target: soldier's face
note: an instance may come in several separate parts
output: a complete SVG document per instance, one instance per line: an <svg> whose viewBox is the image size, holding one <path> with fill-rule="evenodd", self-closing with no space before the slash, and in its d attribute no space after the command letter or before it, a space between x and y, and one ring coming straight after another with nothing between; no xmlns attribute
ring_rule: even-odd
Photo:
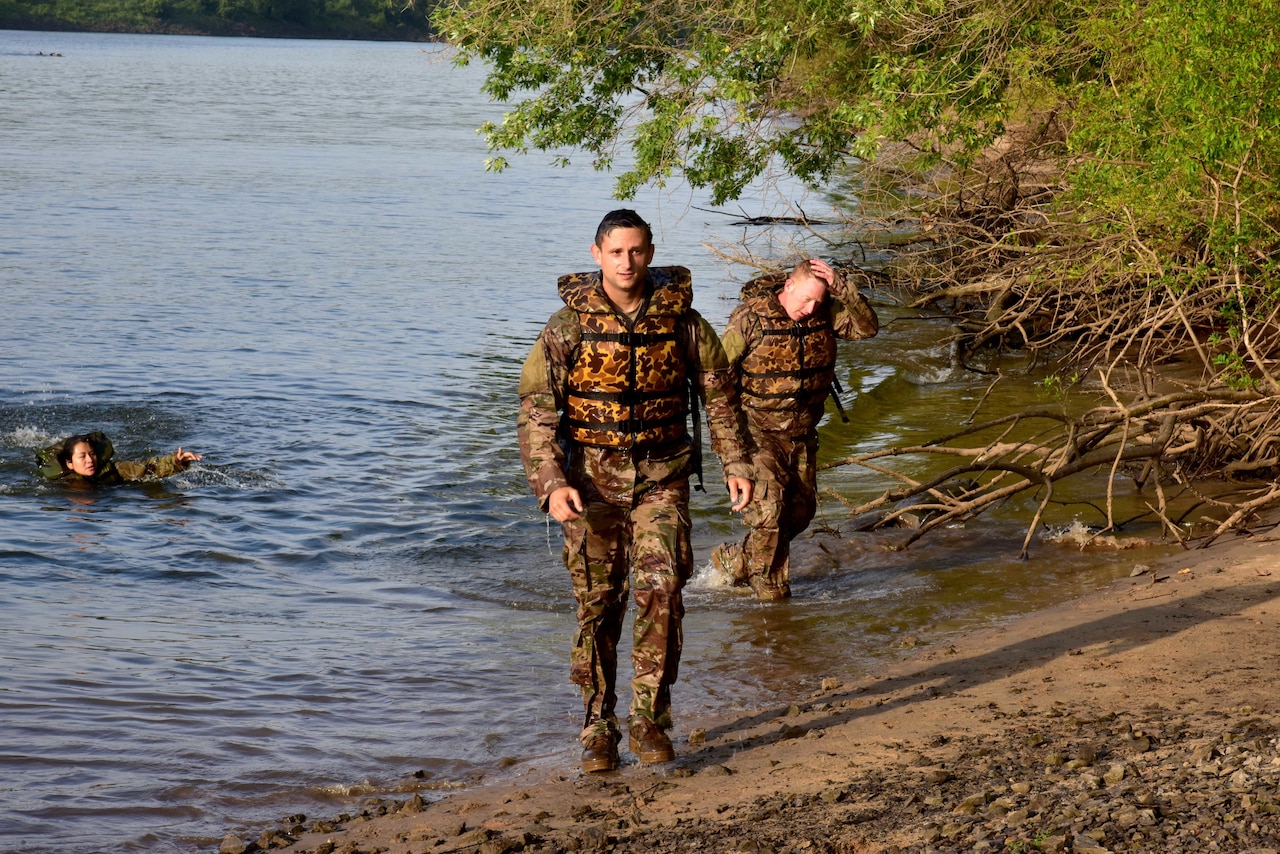
<svg viewBox="0 0 1280 854"><path fill-rule="evenodd" d="M793 321L801 320L811 315L822 304L826 296L826 284L815 276L804 280L788 278L778 298L779 302Z"/></svg>
<svg viewBox="0 0 1280 854"><path fill-rule="evenodd" d="M633 292L643 286L648 266L652 260L654 251L643 230L636 228L618 228L606 234L601 245L592 244L591 251L594 259L601 269L606 289L613 289L625 292Z"/></svg>
<svg viewBox="0 0 1280 854"><path fill-rule="evenodd" d="M91 477L96 473L98 460L91 445L86 442L78 442L74 448L69 460L69 466L74 473L87 477Z"/></svg>

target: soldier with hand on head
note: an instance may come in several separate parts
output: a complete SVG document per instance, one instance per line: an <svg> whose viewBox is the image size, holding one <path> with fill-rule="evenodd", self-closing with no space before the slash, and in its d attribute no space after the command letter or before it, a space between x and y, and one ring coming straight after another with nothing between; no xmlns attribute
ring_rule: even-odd
<svg viewBox="0 0 1280 854"><path fill-rule="evenodd" d="M817 508L816 474L817 430L827 397L834 391L837 339L860 339L875 336L879 327L876 312L846 276L818 258L797 264L789 275L775 274L755 278L742 287L742 303L733 311L722 339L740 395L750 433L755 446L756 493L743 518L749 529L743 542L717 545L712 554L712 563L736 585L749 585L761 601L789 599L790 542L810 524Z"/></svg>
<svg viewBox="0 0 1280 854"><path fill-rule="evenodd" d="M713 450L721 459L733 510L747 508L753 492L749 449L727 360L714 329L692 308L691 274L683 267L649 267L654 255L651 228L635 211L616 210L603 217L590 250L599 270L560 277L558 291L566 306L550 318L525 361L520 384L519 445L528 480L541 507L563 525L564 555L577 604L577 629L571 655L571 681L581 687L584 708L582 768L588 772L613 770L619 766L616 679L618 646L629 595L635 600L632 695L628 724L631 750L645 763L673 760L671 698L682 647L683 588L693 571L689 509L690 477L699 467L689 420L699 402L705 407Z"/></svg>

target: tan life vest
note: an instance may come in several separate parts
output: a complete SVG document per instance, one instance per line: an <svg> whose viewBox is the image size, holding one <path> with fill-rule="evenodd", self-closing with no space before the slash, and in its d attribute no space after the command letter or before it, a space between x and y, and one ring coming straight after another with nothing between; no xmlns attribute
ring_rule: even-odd
<svg viewBox="0 0 1280 854"><path fill-rule="evenodd" d="M820 409L834 384L837 342L827 307L799 321L792 321L776 298L776 284L771 280L755 280L743 288L743 299L755 312L760 322L763 335L762 341L741 359L738 383L743 405L758 410L817 409L816 417L820 417Z"/></svg>
<svg viewBox="0 0 1280 854"><path fill-rule="evenodd" d="M568 376L565 424L569 438L582 444L620 448L641 448L671 443L688 438L688 376L685 347L679 328L692 303L691 276L684 267L658 267L647 271L652 291L634 321L620 315L603 294L599 274L575 274L560 278L560 293L568 306L578 311L581 337L576 357Z"/></svg>

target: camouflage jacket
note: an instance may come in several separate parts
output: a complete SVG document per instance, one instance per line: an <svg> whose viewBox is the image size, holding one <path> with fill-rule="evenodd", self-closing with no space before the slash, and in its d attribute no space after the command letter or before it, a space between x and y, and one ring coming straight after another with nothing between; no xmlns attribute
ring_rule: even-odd
<svg viewBox="0 0 1280 854"><path fill-rule="evenodd" d="M563 436L561 415L566 405L569 373L575 362L581 338L581 323L578 311L569 306L585 296L604 299L599 272L576 274L562 278L560 292L567 305L551 317L525 360L519 388L520 406L517 428L521 457L531 489L544 512L553 491L568 485L592 491L605 501L629 506L646 488L692 474L692 457L688 440L670 446L637 449L604 447L572 443ZM682 317L685 365L705 412L713 450L722 462L725 476L751 478L751 441L739 412L738 397L721 343L713 328L691 307ZM652 287L662 286L678 275L688 276L682 268L653 267L647 273Z"/></svg>
<svg viewBox="0 0 1280 854"><path fill-rule="evenodd" d="M98 485L113 485L131 481L169 477L188 468L188 464L177 459L176 454L162 455L139 461L113 461L114 445L103 433L96 431L88 434L98 461L98 471L91 478L63 469L57 458L64 444L59 442L37 452L37 461L42 475L51 480L59 480L70 483L84 483Z"/></svg>
<svg viewBox="0 0 1280 854"><path fill-rule="evenodd" d="M749 281L741 290L742 303L732 311L722 342L730 364L736 388L741 381L741 368L744 357L762 344L764 337L764 319L776 323L792 323L776 296L786 279L786 274L770 274ZM869 302L841 271L837 271L826 301L810 319L810 323L829 324L835 337L848 340L869 338L879 333L878 317ZM814 433L823 414L826 394L809 401L808 405L769 409L747 408L747 422L753 431L785 433L794 437Z"/></svg>

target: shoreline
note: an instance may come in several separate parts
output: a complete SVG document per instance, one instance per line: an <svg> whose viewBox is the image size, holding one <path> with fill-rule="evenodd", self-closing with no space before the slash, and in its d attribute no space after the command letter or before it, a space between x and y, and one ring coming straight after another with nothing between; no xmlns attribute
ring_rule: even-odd
<svg viewBox="0 0 1280 854"><path fill-rule="evenodd" d="M0 22L0 29L53 34L72 33L139 35L199 36L217 38L248 38L289 40L402 42L412 44L442 44L443 40L436 34L428 32L408 33L393 31L361 32L307 28L280 22L262 22L254 24L217 20L195 23L163 21L158 20L147 26L142 26L134 22L112 20L89 22L78 22L52 18L28 17Z"/></svg>
<svg viewBox="0 0 1280 854"><path fill-rule="evenodd" d="M628 753L619 772L586 776L573 766L450 793L438 801L369 799L344 816L318 821L296 817L253 838L229 834L220 848L226 854L269 849L304 854L463 852L664 851L699 847L707 852L1083 851L1280 850L1280 706L1274 701L1268 664L1280 650L1280 537L1255 534L1162 558L1140 575L1120 579L1084 596L931 646L856 683L824 683L823 690L790 705L722 718L678 742L675 762L642 767Z"/></svg>

